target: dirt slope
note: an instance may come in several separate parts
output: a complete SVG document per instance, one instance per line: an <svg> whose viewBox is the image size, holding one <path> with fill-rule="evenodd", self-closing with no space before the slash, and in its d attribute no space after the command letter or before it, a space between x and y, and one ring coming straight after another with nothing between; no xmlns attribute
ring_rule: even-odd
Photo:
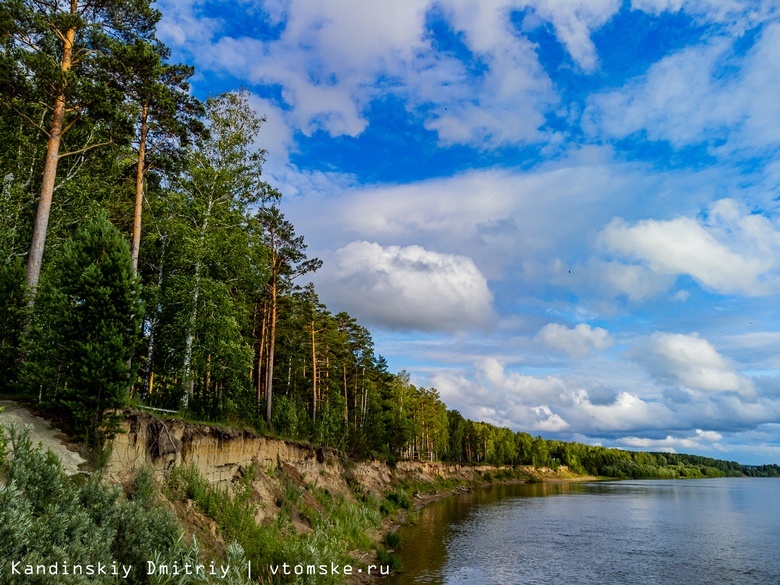
<svg viewBox="0 0 780 585"><path fill-rule="evenodd" d="M0 415L0 424L7 428L13 424L17 424L21 428L27 425L31 426L30 437L34 445L41 444L44 449L50 450L60 458L65 474L72 475L80 472L86 467L86 462L78 452L76 446L69 442L67 436L44 419L34 415L26 408L12 401L0 400L0 408L4 408Z"/></svg>

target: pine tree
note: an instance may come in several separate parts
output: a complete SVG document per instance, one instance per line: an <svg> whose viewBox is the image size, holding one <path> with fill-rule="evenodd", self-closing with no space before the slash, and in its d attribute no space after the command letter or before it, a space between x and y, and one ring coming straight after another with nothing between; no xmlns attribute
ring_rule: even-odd
<svg viewBox="0 0 780 585"><path fill-rule="evenodd" d="M99 443L115 434L118 417L105 411L123 406L131 374L129 360L139 342L142 310L139 284L133 272L129 247L118 231L101 212L83 226L65 246L50 282L42 288L36 308L36 323L32 338L31 361L27 365L30 379L36 383L42 396L54 404L65 408L73 417L77 430L92 443Z"/></svg>
<svg viewBox="0 0 780 585"><path fill-rule="evenodd" d="M139 37L132 43L114 42L111 52L115 61L114 74L116 82L126 95L129 102L137 109L136 138L137 163L135 177L135 192L131 252L134 270L138 273L138 262L141 239L141 226L146 174L152 169L163 170L171 165L172 159L180 158L185 144L195 135L203 133L203 125L199 119L205 112L202 104L189 94L189 79L195 71L191 66L171 64L167 62L170 56L170 49L156 41L151 42Z"/></svg>
<svg viewBox="0 0 780 585"><path fill-rule="evenodd" d="M160 14L151 8L149 0L70 0L66 2L39 0L6 0L0 4L0 32L3 42L0 46L0 104L12 110L45 137L46 151L36 217L27 262L26 283L33 295L38 284L59 161L64 157L78 155L116 140L117 130L123 127L120 104L124 97L117 87L112 85L107 71L115 61L110 54L110 47L116 43L130 42L138 38L150 38ZM92 124L86 140L77 145L65 143L65 136L84 123ZM37 112L29 104L36 104Z"/></svg>
<svg viewBox="0 0 780 585"><path fill-rule="evenodd" d="M274 373L276 337L276 329L278 322L278 313L279 297L292 289L292 281L307 273L315 271L321 267L322 262L318 259L307 259L305 253L306 247L303 236L296 236L292 223L286 220L277 206L269 206L259 208L256 218L263 229L263 238L269 252L269 278L264 291L264 323L262 329L264 336L259 347L266 347L265 360L265 378L263 386L266 406L266 419L270 424L272 417L273 379ZM261 382L258 382L257 398L259 403Z"/></svg>

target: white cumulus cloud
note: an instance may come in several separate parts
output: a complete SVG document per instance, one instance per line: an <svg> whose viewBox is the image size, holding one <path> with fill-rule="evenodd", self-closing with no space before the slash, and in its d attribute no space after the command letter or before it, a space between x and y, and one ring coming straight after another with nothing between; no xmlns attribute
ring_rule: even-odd
<svg viewBox="0 0 780 585"><path fill-rule="evenodd" d="M647 438L630 436L621 438L617 442L626 446L645 450L670 452L675 453L681 450L686 451L716 448L720 448L719 441L723 440L723 434L713 431L706 431L699 429L695 429L695 435L682 437L670 435L662 439Z"/></svg>
<svg viewBox="0 0 780 585"><path fill-rule="evenodd" d="M573 358L578 359L585 357L592 351L607 349L612 346L613 340L605 329L598 327L594 328L587 324L581 323L572 328L556 323L550 323L541 329L537 336L538 340L548 347L567 353Z"/></svg>
<svg viewBox="0 0 780 585"><path fill-rule="evenodd" d="M772 2L757 2L753 0L631 0L631 9L640 10L656 16L663 12L676 12L680 11L690 14L700 23L716 23L725 25L731 29L735 34L739 34L771 17L776 8Z"/></svg>
<svg viewBox="0 0 780 585"><path fill-rule="evenodd" d="M188 53L200 69L227 74L251 84L279 87L289 121L306 136L322 130L334 136L361 134L367 126L366 108L373 99L393 94L407 101L407 109L422 117L427 128L436 132L442 144L467 144L486 150L506 145L549 142L551 134L543 129L546 113L559 103L558 92L539 61L537 45L528 38L526 29L549 24L575 64L587 73L597 69L599 60L591 35L620 10L621 0L499 0L488 2L461 0L376 0L368 3L363 0L280 0L242 3L248 20L263 20L280 27L279 37L270 38L226 32L220 19L204 17L216 0L162 0L161 38ZM430 24L434 21L443 26L464 45L461 52L436 44ZM525 14L522 27L513 17L519 13Z"/></svg>
<svg viewBox="0 0 780 585"><path fill-rule="evenodd" d="M558 376L534 376L511 370L494 358L484 358L477 363L472 374L466 375L440 371L431 377L430 382L441 391L441 395L450 408L456 408L466 416L476 417L498 425L529 432L559 432L571 429L596 433L609 433L660 428L676 419L677 415L664 404L643 399L629 392L620 392L597 403L591 397L589 391L576 383ZM596 395L600 390L594 389Z"/></svg>
<svg viewBox="0 0 780 585"><path fill-rule="evenodd" d="M644 220L631 225L621 219L614 219L600 235L600 245L609 252L640 263L660 275L690 275L706 289L725 294L765 295L776 292L779 284L777 274L780 233L765 216L750 214L733 200L725 199L712 204L705 218L678 217L670 220Z"/></svg>
<svg viewBox="0 0 780 585"><path fill-rule="evenodd" d="M528 3L534 6L537 13L553 24L556 34L575 62L584 70L589 72L595 70L598 65L598 56L590 35L608 21L619 11L622 4L621 0L538 0Z"/></svg>
<svg viewBox="0 0 780 585"><path fill-rule="evenodd" d="M330 302L343 307L362 321L395 329L457 332L490 327L494 319L492 303L493 298L486 279L469 257L439 253L416 246L384 246L366 241L355 241L337 250L325 281L319 282Z"/></svg>
<svg viewBox="0 0 780 585"><path fill-rule="evenodd" d="M657 332L641 341L630 351L630 355L638 362L643 365L657 378L665 383L681 385L687 388L707 392L736 392L748 397L755 396L755 389L751 380L737 371L732 363L721 355L708 341L697 334L686 334Z"/></svg>
<svg viewBox="0 0 780 585"><path fill-rule="evenodd" d="M780 146L780 120L774 108L777 78L780 73L780 24L775 22L765 26L752 49L745 56L735 55L735 38L728 36L714 37L706 43L687 47L664 58L650 67L647 73L630 80L622 88L593 95L583 115L583 125L590 132L608 137L623 138L642 132L651 140L668 142L676 148L702 143L712 145L713 152L728 155L737 150L752 150L763 156L766 148Z"/></svg>

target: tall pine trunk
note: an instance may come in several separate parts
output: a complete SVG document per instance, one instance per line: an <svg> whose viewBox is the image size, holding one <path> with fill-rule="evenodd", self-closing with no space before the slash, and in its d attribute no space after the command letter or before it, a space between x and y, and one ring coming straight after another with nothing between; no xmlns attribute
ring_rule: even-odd
<svg viewBox="0 0 780 585"><path fill-rule="evenodd" d="M265 395L265 379L263 365L267 364L268 342L268 321L269 309L266 305L266 302L262 302L262 307L261 324L262 322L256 367L256 395L259 408Z"/></svg>
<svg viewBox="0 0 780 585"><path fill-rule="evenodd" d="M343 412L345 426L349 424L349 418L348 407L349 406L348 399L348 390L347 379L346 362L343 365L343 379L344 401L344 414Z"/></svg>
<svg viewBox="0 0 780 585"><path fill-rule="evenodd" d="M67 103L66 88L62 87L55 100L49 134L47 142L47 151L44 166L42 184L27 265L26 283L33 296L39 280L57 170L60 146L63 130ZM63 77L71 70L73 60L73 51L76 33L76 25L67 29L62 39L62 58L60 66ZM78 12L78 5L77 0L71 0L70 9L71 16L75 16ZM30 303L34 303L34 296L30 297Z"/></svg>

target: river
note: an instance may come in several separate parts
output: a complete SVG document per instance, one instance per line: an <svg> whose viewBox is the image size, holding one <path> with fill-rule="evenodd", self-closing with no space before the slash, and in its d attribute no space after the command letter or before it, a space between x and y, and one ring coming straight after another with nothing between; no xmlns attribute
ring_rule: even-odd
<svg viewBox="0 0 780 585"><path fill-rule="evenodd" d="M780 576L780 479L725 478L697 480L529 484L499 486L438 500L421 511L418 524L400 528L401 544L400 553L405 572L383 580L387 585L426 584L502 585L521 584L685 584L779 584Z"/></svg>

